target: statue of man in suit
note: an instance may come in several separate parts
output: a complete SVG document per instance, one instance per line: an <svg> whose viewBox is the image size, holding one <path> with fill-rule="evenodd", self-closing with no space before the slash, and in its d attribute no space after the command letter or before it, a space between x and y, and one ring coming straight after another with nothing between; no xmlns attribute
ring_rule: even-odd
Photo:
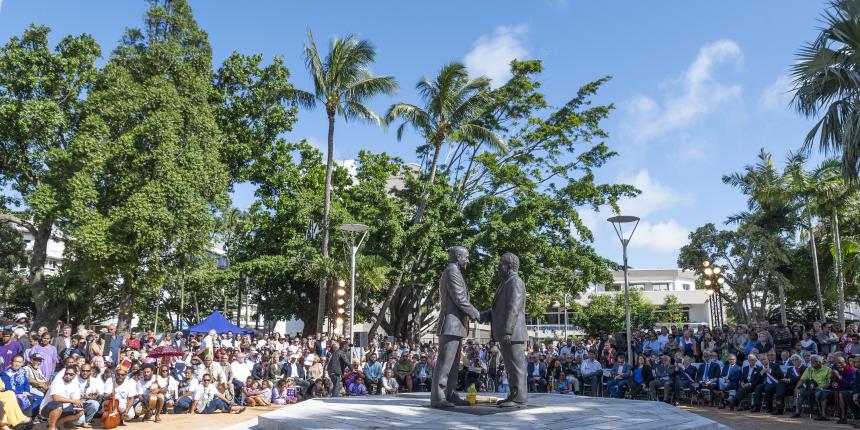
<svg viewBox="0 0 860 430"><path fill-rule="evenodd" d="M500 259L498 271L502 281L497 288L493 303L492 308L482 313L481 320L491 322L491 339L499 343L500 349L507 373L509 386L509 394L507 398L498 402L499 407L508 408L520 408L526 405L528 393L526 378L525 359L524 349L527 338L525 315L525 300L526 296L524 283L518 274L519 266L519 259L514 253L505 253Z"/></svg>
<svg viewBox="0 0 860 430"><path fill-rule="evenodd" d="M468 263L468 251L459 245L448 249L449 261L447 266L441 275L439 283L439 293L441 304L437 333L438 339L438 346L437 363L433 373L431 392L431 407L438 408L449 408L458 405L467 405L465 401L457 396L455 392L458 380L459 368L459 357L462 347L462 338L467 335L468 327L468 319L477 320L480 316L478 310L470 303L468 291L461 271L465 269Z"/></svg>

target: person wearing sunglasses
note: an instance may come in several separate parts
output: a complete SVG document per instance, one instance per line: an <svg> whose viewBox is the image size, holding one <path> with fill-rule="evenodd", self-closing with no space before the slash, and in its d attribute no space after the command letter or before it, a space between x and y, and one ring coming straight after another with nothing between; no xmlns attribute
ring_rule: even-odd
<svg viewBox="0 0 860 430"><path fill-rule="evenodd" d="M223 394L221 394L213 383L211 375L205 374L194 393L193 401L191 409L194 413L207 414L215 413L219 411L227 413L244 413L245 407L232 404Z"/></svg>
<svg viewBox="0 0 860 430"><path fill-rule="evenodd" d="M128 368L120 366L115 373L115 397L119 402L119 411L121 411L123 421L134 419L136 415L135 410L135 405L139 402L140 394L138 383L134 378L129 378Z"/></svg>
<svg viewBox="0 0 860 430"><path fill-rule="evenodd" d="M74 365L64 368L62 377L53 380L45 397L48 401L41 409L40 415L47 420L47 430L57 430L59 426L63 426L68 422L82 418L84 410L81 398L81 394L80 386L77 381L78 368Z"/></svg>

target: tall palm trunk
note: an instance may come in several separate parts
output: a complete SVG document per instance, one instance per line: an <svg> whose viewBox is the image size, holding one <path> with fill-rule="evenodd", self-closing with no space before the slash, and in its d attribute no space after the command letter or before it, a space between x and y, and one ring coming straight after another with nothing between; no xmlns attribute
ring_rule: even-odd
<svg viewBox="0 0 860 430"><path fill-rule="evenodd" d="M429 177L425 186L425 189L419 204L413 223L417 225L422 222L428 201L431 188L434 183L440 155L441 151L441 144L436 144L434 147L434 154L430 168Z"/></svg>
<svg viewBox="0 0 860 430"><path fill-rule="evenodd" d="M810 242L813 264L813 269L819 315L819 320L824 322L825 316L820 279L818 259L817 252L817 248L814 235L813 217L811 211L807 210L808 224L809 222L808 229L810 237Z"/></svg>
<svg viewBox="0 0 860 430"><path fill-rule="evenodd" d="M845 320L844 309L844 277L842 269L842 264L841 241L839 230L838 212L836 208L834 208L832 214L833 229L835 248L836 248L835 265L838 287L838 323L840 328L844 329Z"/></svg>
<svg viewBox="0 0 860 430"><path fill-rule="evenodd" d="M333 164L335 113L334 109L327 109L328 123L327 161L324 185L324 202L322 226L322 257L328 257L329 253L329 223L331 199L331 180L333 168ZM328 291L327 284L327 279L322 279L320 283L318 306L317 321L316 325L318 334L322 332L326 315Z"/></svg>

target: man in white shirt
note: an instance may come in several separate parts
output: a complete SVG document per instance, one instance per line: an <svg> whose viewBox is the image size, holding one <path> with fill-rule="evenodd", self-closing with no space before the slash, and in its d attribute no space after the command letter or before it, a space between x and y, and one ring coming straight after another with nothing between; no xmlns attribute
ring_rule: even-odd
<svg viewBox="0 0 860 430"><path fill-rule="evenodd" d="M581 379L583 384L588 383L591 385L591 393L593 397L597 397L599 392L602 388L601 377L602 379L603 370L601 364L596 359L596 353L593 351L589 351L588 355L588 359L584 360L581 367Z"/></svg>
<svg viewBox="0 0 860 430"><path fill-rule="evenodd" d="M123 367L119 367L115 374L115 397L119 402L119 410L122 414L124 420L132 420L135 416L135 406L139 399L140 394L138 382L131 378L127 378L129 372Z"/></svg>
<svg viewBox="0 0 860 430"><path fill-rule="evenodd" d="M51 384L46 394L44 405L42 406L40 414L48 421L47 430L57 430L59 426L63 426L68 422L81 418L84 414L83 404L81 401L81 395L80 386L76 380L77 376L77 366L69 366L64 369L62 378L54 380Z"/></svg>
<svg viewBox="0 0 860 430"><path fill-rule="evenodd" d="M85 364L80 367L80 372L76 379L80 387L81 397L84 407L84 415L79 418L74 424L84 428L91 428L91 423L96 413L101 406L99 399L100 394L99 392L98 381L95 386L91 380L98 378L91 378L92 366L89 364Z"/></svg>
<svg viewBox="0 0 860 430"><path fill-rule="evenodd" d="M160 412L164 405L165 395L160 389L157 379L154 373L152 365L147 365L142 368L143 376L139 383L139 391L141 396L141 400L145 409L144 420L147 420L154 415L155 422L160 422ZM155 401L154 407L150 408L150 401L154 395Z"/></svg>
<svg viewBox="0 0 860 430"><path fill-rule="evenodd" d="M192 406L191 410L196 413L205 414L210 414L218 411L240 413L244 411L246 407L242 407L235 405L231 406L230 402L220 393L212 382L211 375L205 374L201 382L197 387L194 393Z"/></svg>

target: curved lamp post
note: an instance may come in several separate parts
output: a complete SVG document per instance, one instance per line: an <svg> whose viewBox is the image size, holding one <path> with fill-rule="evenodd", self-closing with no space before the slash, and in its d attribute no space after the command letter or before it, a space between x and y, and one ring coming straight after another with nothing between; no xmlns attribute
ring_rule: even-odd
<svg viewBox="0 0 860 430"><path fill-rule="evenodd" d="M633 363L632 337L631 328L631 313L630 306L629 285L628 268L627 247L640 220L639 217L619 215L607 219L612 224L615 231L622 244L623 252L624 288L625 296L626 339L628 363ZM629 226L631 223L633 228L629 228L629 233L625 233L625 226Z"/></svg>
<svg viewBox="0 0 860 430"><path fill-rule="evenodd" d="M338 228L348 239L348 243L350 251L351 261L350 305L349 310L349 322L348 331L350 342L357 344L353 336L355 308L356 255L364 239L369 228L367 225L359 224L341 224ZM357 244L355 238L361 232L361 236Z"/></svg>

